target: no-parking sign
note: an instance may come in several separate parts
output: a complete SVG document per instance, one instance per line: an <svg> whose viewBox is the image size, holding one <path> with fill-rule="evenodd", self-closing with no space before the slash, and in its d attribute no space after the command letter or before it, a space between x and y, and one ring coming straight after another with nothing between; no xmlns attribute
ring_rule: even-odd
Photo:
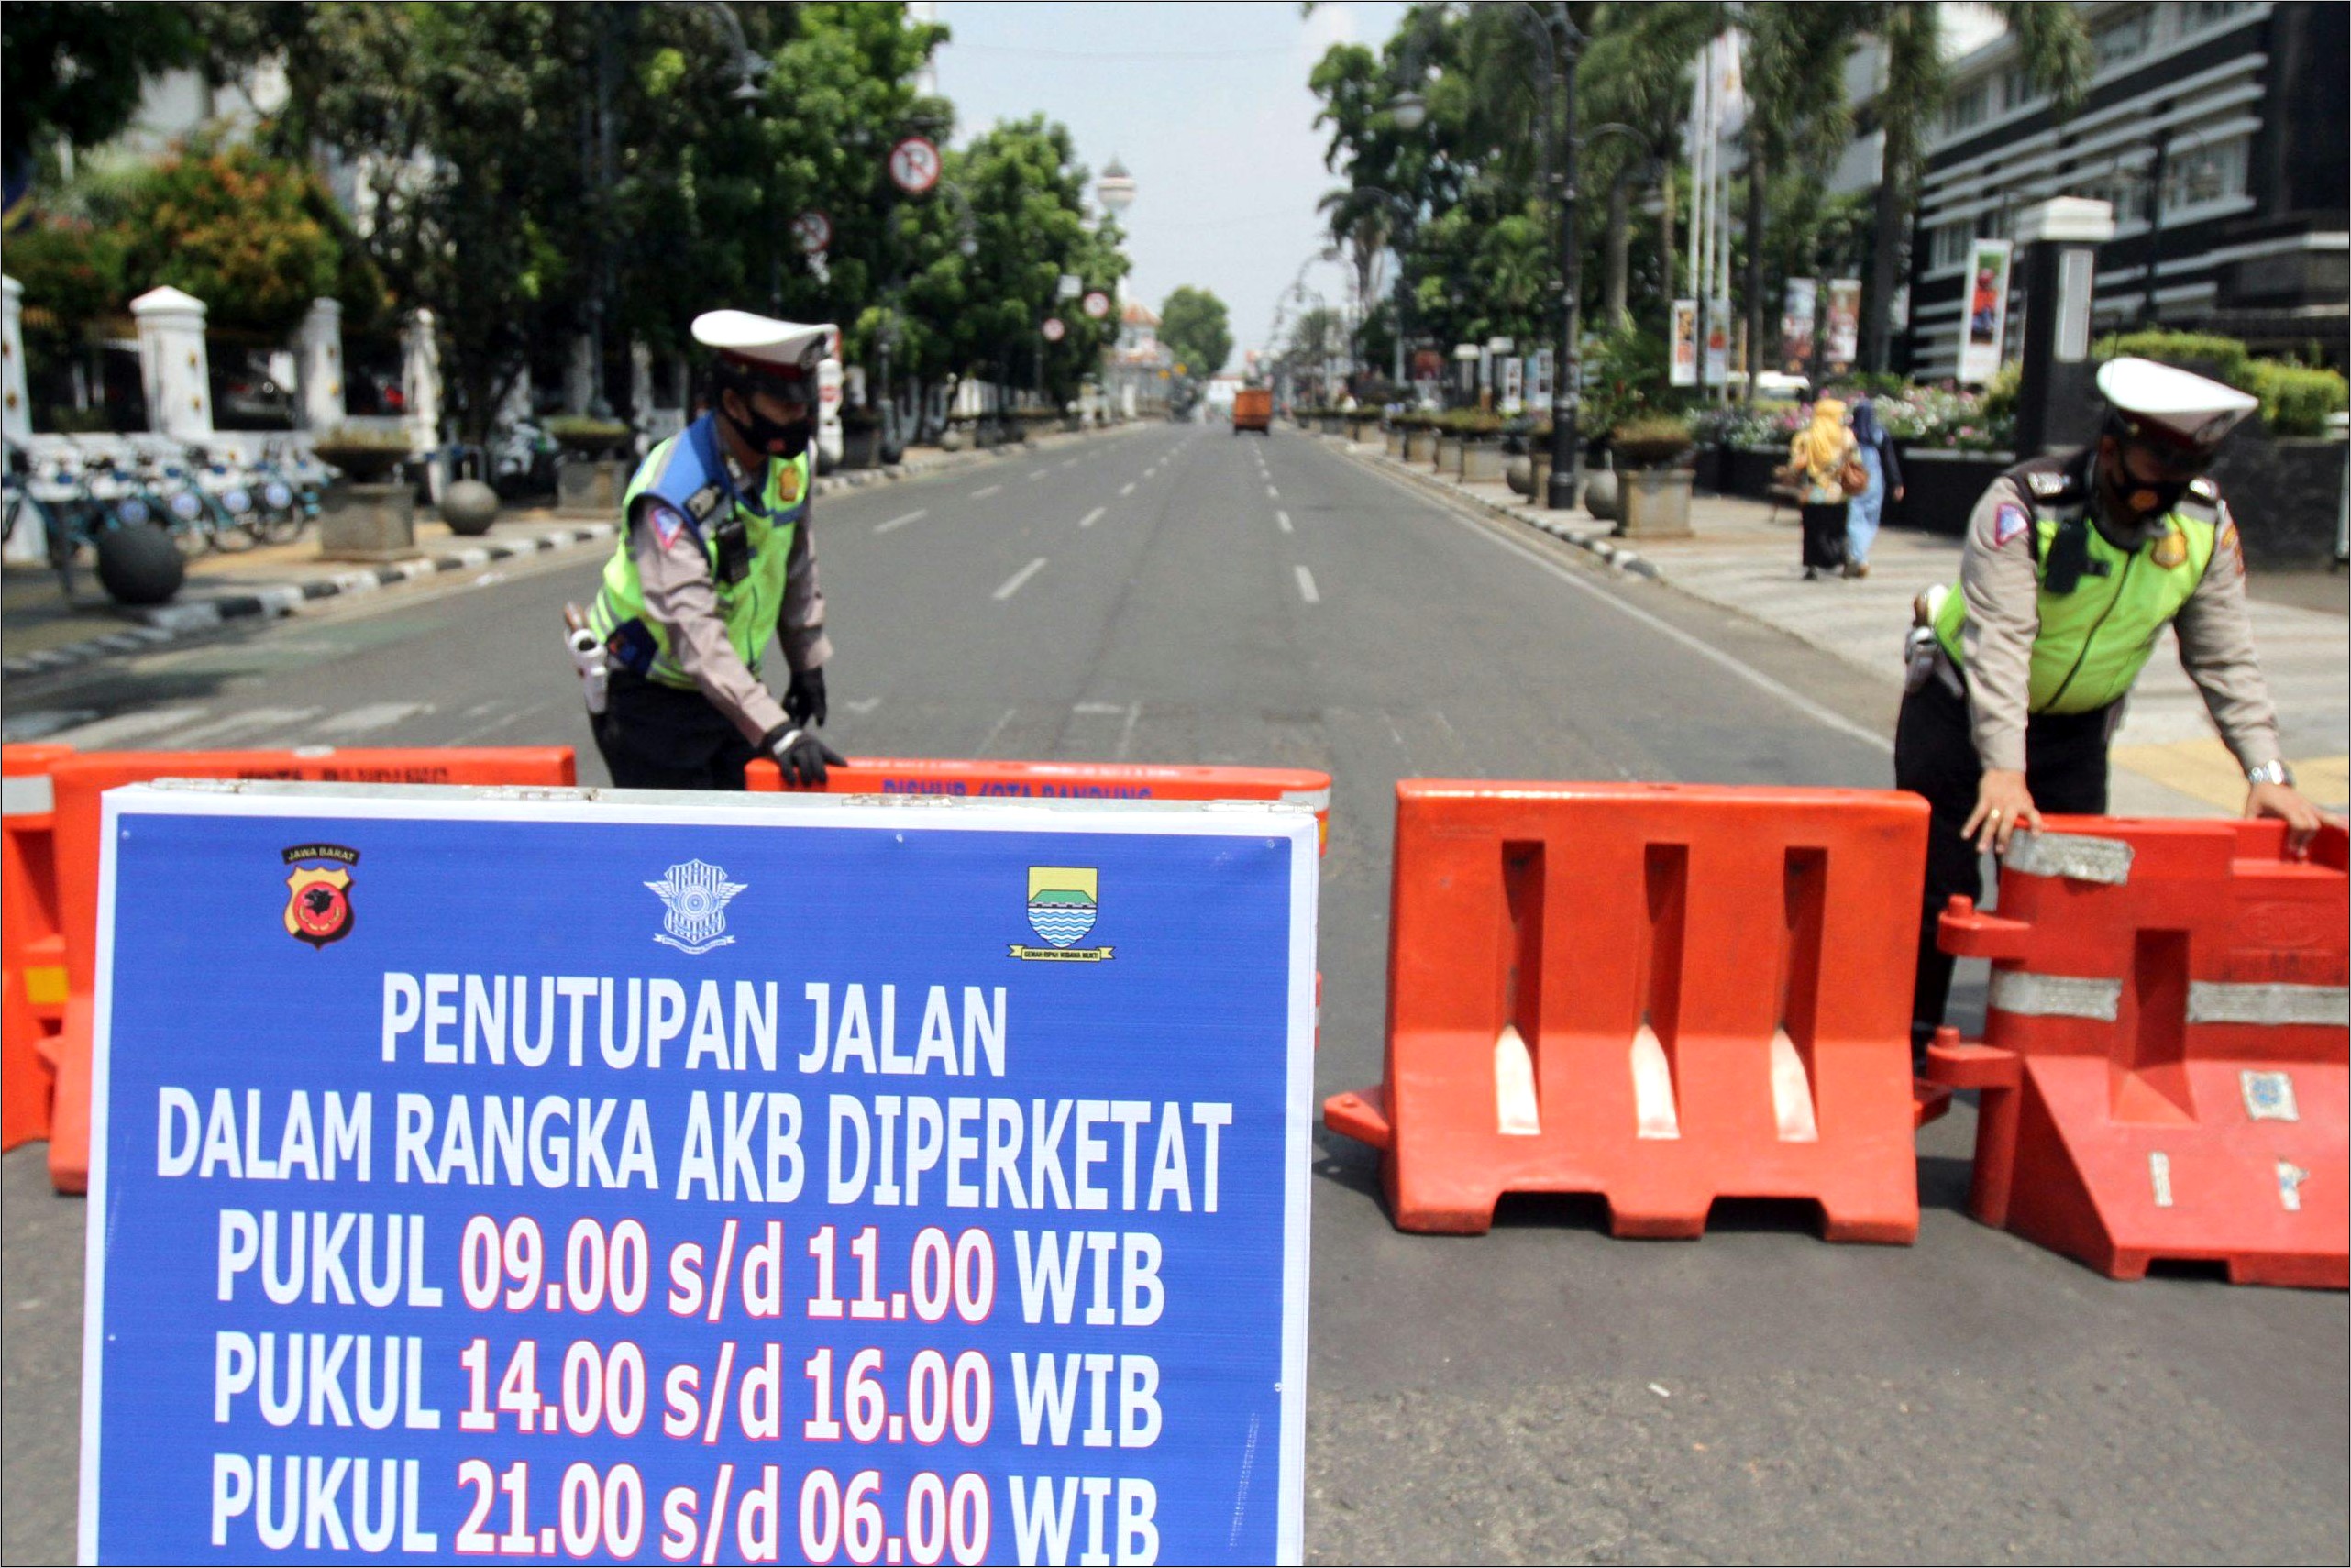
<svg viewBox="0 0 2351 1568"><path fill-rule="evenodd" d="M919 195L926 193L935 185L944 169L937 146L921 136L910 136L894 146L889 159L889 171L893 182L905 193Z"/></svg>
<svg viewBox="0 0 2351 1568"><path fill-rule="evenodd" d="M89 1562L516 1559L904 1563L1266 1561L1300 1558L1316 826L1302 806L734 798L276 785L136 787L106 796L84 1374L81 1553Z"/></svg>

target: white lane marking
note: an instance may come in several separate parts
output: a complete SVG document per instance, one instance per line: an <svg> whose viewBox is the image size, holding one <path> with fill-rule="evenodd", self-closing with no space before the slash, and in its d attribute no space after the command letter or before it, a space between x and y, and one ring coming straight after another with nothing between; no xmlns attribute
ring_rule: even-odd
<svg viewBox="0 0 2351 1568"><path fill-rule="evenodd" d="M870 714L881 705L883 699L878 696L844 701L841 705L847 712L861 716Z"/></svg>
<svg viewBox="0 0 2351 1568"><path fill-rule="evenodd" d="M927 509L919 509L880 524L874 530L877 535L885 534L919 520L927 515Z"/></svg>
<svg viewBox="0 0 2351 1568"><path fill-rule="evenodd" d="M1089 527L1106 513L1107 507L1098 506L1086 514L1080 521L1078 525L1081 529Z"/></svg>
<svg viewBox="0 0 2351 1568"><path fill-rule="evenodd" d="M323 722L316 726L317 733L323 734L352 734L368 733L390 727L408 719L434 712L434 703L387 701L364 705L347 711Z"/></svg>
<svg viewBox="0 0 2351 1568"><path fill-rule="evenodd" d="M1294 532L1293 525L1289 515L1286 510L1277 510L1276 514L1277 525L1281 532L1287 534Z"/></svg>
<svg viewBox="0 0 2351 1568"><path fill-rule="evenodd" d="M1003 488L1000 483L981 488L970 493L969 499L981 499L999 493Z"/></svg>
<svg viewBox="0 0 2351 1568"><path fill-rule="evenodd" d="M1269 498L1278 499L1279 493L1277 488L1269 483L1266 487L1266 492Z"/></svg>
<svg viewBox="0 0 2351 1568"><path fill-rule="evenodd" d="M1120 488L1119 493L1120 497L1131 496L1136 488L1135 482L1131 481Z"/></svg>
<svg viewBox="0 0 2351 1568"><path fill-rule="evenodd" d="M1017 708L1008 708L994 723L974 753L974 756L984 756L988 755L1001 734L1016 715Z"/></svg>
<svg viewBox="0 0 2351 1568"><path fill-rule="evenodd" d="M1096 701L1078 701L1073 705L1073 713L1084 715L1112 715L1122 714L1127 712L1126 707L1117 703Z"/></svg>
<svg viewBox="0 0 2351 1568"><path fill-rule="evenodd" d="M317 707L283 708L265 706L244 711L188 729L174 737L177 745L184 747L202 743L215 743L232 736L250 738L264 731L291 729L321 712Z"/></svg>
<svg viewBox="0 0 2351 1568"><path fill-rule="evenodd" d="M1310 604L1319 602L1320 597L1314 578L1307 566L1301 564L1295 568L1298 588L1304 602Z"/></svg>
<svg viewBox="0 0 2351 1568"><path fill-rule="evenodd" d="M1074 458L1064 460L1057 466L1064 469L1071 469L1076 466L1078 458Z"/></svg>
<svg viewBox="0 0 2351 1568"><path fill-rule="evenodd" d="M1039 557L1019 570L994 591L993 598L999 602L1007 601L1047 564L1047 558Z"/></svg>
<svg viewBox="0 0 2351 1568"><path fill-rule="evenodd" d="M1705 657L1819 723L1879 751L1892 753L1893 744L1887 736L1865 728L1697 637L1596 586L1583 581L1571 569L1490 529L1476 521L1446 510L1443 514L1462 526L1540 568L1562 581Z"/></svg>
<svg viewBox="0 0 2351 1568"><path fill-rule="evenodd" d="M1120 761L1126 760L1131 749L1141 713L1141 703L1137 701L1131 704L1126 711L1120 740L1114 751L1114 760Z"/></svg>
<svg viewBox="0 0 2351 1568"><path fill-rule="evenodd" d="M1048 477L1049 470L1041 469L1029 473L1027 477L1031 482L1043 480Z"/></svg>
<svg viewBox="0 0 2351 1568"><path fill-rule="evenodd" d="M155 734L193 723L208 712L204 705L193 704L124 713L52 734L43 738L54 743L71 745L82 750L105 749L122 741Z"/></svg>

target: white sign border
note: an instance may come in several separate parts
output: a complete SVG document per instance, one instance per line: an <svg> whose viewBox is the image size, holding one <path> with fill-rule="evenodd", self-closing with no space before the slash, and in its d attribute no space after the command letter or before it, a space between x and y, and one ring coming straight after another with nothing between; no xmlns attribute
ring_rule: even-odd
<svg viewBox="0 0 2351 1568"><path fill-rule="evenodd" d="M738 795L558 788L290 783L281 781L168 780L109 790L103 796L96 988L93 1029L77 1541L77 1562L97 1562L105 1246L108 1209L108 1105L118 828L123 816L340 817L363 820L516 821L690 826L748 825L865 830L1036 832L1287 838L1291 853L1284 1209L1285 1239L1276 1562L1303 1563L1308 1309L1311 1270L1310 1187L1319 845L1316 814L1306 805L1273 801L1049 801L921 797Z"/></svg>

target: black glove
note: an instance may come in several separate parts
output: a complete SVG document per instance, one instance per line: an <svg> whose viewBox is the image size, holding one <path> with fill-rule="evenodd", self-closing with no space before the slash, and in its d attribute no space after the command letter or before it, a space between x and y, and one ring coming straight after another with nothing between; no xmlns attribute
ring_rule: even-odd
<svg viewBox="0 0 2351 1568"><path fill-rule="evenodd" d="M780 767L787 786L822 786L826 780L828 765L845 765L845 758L833 751L811 731L791 725L778 727L763 739L762 749L769 753Z"/></svg>
<svg viewBox="0 0 2351 1568"><path fill-rule="evenodd" d="M827 722L827 706L824 677L821 668L796 672L791 676L783 704L786 712L796 724L822 726Z"/></svg>

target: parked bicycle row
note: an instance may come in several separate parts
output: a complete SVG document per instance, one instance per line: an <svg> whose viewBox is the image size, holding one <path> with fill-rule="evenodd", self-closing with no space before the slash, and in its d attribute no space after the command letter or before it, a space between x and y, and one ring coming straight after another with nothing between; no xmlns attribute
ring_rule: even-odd
<svg viewBox="0 0 2351 1568"><path fill-rule="evenodd" d="M43 436L38 447L10 440L6 447L5 536L14 539L18 527L38 527L49 561L69 579L79 559L94 552L99 536L112 528L151 525L164 529L182 557L193 558L209 550L236 551L294 539L318 514L321 494L336 471L286 441L267 441L246 460L155 436L83 437Z"/></svg>

